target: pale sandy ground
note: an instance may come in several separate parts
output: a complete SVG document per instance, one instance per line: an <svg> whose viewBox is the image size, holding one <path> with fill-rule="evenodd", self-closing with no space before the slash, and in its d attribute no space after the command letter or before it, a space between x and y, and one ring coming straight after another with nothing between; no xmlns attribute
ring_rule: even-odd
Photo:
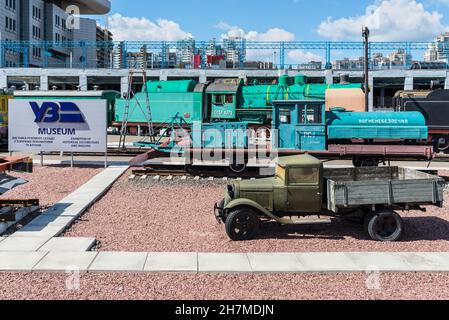
<svg viewBox="0 0 449 320"><path fill-rule="evenodd" d="M220 275L139 274L81 274L79 290L67 290L66 281L74 285L73 278L65 274L0 274L0 299L118 299L177 300L181 299L196 300L208 299L213 300L235 300L318 299L449 299L449 274L395 274L369 275L362 274L294 275Z"/></svg>

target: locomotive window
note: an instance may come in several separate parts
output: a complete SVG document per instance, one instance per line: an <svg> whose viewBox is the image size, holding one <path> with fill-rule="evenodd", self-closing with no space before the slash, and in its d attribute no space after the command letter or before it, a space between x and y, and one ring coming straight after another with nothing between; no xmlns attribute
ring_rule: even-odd
<svg viewBox="0 0 449 320"><path fill-rule="evenodd" d="M303 105L299 109L299 113L298 115L299 117L298 122L304 124L304 123L313 124L322 123L322 117L321 106L308 106L307 110Z"/></svg>
<svg viewBox="0 0 449 320"><path fill-rule="evenodd" d="M289 110L281 110L279 113L279 123L282 124L291 124L291 114Z"/></svg>
<svg viewBox="0 0 449 320"><path fill-rule="evenodd" d="M214 104L219 105L223 105L223 95L215 94L214 97Z"/></svg>
<svg viewBox="0 0 449 320"><path fill-rule="evenodd" d="M226 94L225 97L225 103L228 104L233 104L234 102L234 95L232 94Z"/></svg>

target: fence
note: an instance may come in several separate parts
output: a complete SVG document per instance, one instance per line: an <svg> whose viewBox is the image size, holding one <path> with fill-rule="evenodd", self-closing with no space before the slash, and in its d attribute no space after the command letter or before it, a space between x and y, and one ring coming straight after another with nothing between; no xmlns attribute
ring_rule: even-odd
<svg viewBox="0 0 449 320"><path fill-rule="evenodd" d="M148 68L158 69L171 68L212 68L221 69L225 68L280 69L318 70L333 68L339 70L358 70L363 68L363 58L344 60L346 56L359 57L363 55L363 42L344 42L312 41L274 42L237 40L216 42L206 41L98 41L94 42L82 41L61 41L57 42L41 41L13 41L1 40L0 45L0 67L5 68L11 67L70 68L124 68L137 67L145 63ZM428 63L415 58L433 45L439 57L449 57L449 43L415 42L370 42L369 47L371 69L408 69L412 68L447 69L447 58L439 62ZM295 52L319 61L305 61L301 63L293 63ZM211 53L224 56L222 63L212 64L207 61ZM397 50L395 59L385 59L386 55ZM185 57L199 57L197 64ZM381 57L374 58L374 53L382 53Z"/></svg>

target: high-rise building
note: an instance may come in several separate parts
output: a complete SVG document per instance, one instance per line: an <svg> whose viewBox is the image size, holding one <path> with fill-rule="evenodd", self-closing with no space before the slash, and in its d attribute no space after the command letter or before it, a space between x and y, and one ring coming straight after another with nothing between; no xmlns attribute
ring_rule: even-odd
<svg viewBox="0 0 449 320"><path fill-rule="evenodd" d="M191 38L188 39L177 41L176 50L177 62L180 64L192 64L195 53L195 40Z"/></svg>
<svg viewBox="0 0 449 320"><path fill-rule="evenodd" d="M364 58L362 57L357 58L359 59L352 60L354 59L345 58L341 60L337 60L332 63L333 65L333 69L340 70L354 70L363 69L364 63Z"/></svg>
<svg viewBox="0 0 449 320"><path fill-rule="evenodd" d="M124 54L125 50L124 46L125 46L124 42L120 42L119 44L115 45L112 51L112 57L113 63L112 67L115 69L120 69L124 67L124 62L125 58Z"/></svg>
<svg viewBox="0 0 449 320"><path fill-rule="evenodd" d="M445 32L440 35L436 38L435 42L429 44L427 50L424 55L424 61L429 62L443 62L448 63L449 57L449 32Z"/></svg>
<svg viewBox="0 0 449 320"><path fill-rule="evenodd" d="M411 54L407 54L406 50L402 48L400 48L397 50L387 55L387 58L391 65L406 65L406 64L411 62L412 58L412 56Z"/></svg>
<svg viewBox="0 0 449 320"><path fill-rule="evenodd" d="M110 0L4 0L4 5L0 5L0 40L3 45L0 51L0 66L9 67L18 67L26 65L33 67L67 67L71 64L76 65L79 60L84 67L93 66L96 62L96 53L94 48L91 53L86 49L83 57L79 52L79 46L74 47L70 44L74 41L95 41L96 27L95 21L87 18L76 19L73 14L106 14L110 9Z"/></svg>
<svg viewBox="0 0 449 320"><path fill-rule="evenodd" d="M216 40L217 39L213 38L208 43L206 47L206 55L211 56L216 56L217 54L217 47Z"/></svg>
<svg viewBox="0 0 449 320"><path fill-rule="evenodd" d="M113 37L112 33L106 28L100 26L96 26L96 31L97 53L97 68L107 68L111 66L112 62L112 52L114 45L112 41Z"/></svg>
<svg viewBox="0 0 449 320"><path fill-rule="evenodd" d="M21 33L20 40L39 42L46 39L45 28L45 3L41 0L22 0L21 3L22 6L21 11ZM30 45L30 47L25 50L23 54L23 59L28 59L28 64L33 67L38 67L42 66L43 56L45 53L43 48L36 43Z"/></svg>
<svg viewBox="0 0 449 320"><path fill-rule="evenodd" d="M81 46L77 46L72 50L72 54L71 63L73 67L78 68L97 68L97 51L96 47L91 44L96 43L97 39L97 26L96 21L91 19L85 18L80 18L80 27L73 30L73 40L77 43L81 44Z"/></svg>
<svg viewBox="0 0 449 320"><path fill-rule="evenodd" d="M4 47L0 54L0 58L1 66L10 67L19 66L21 50L8 42L21 40L21 33L20 27L21 21L21 0L5 0L5 2L0 5L0 40L4 43Z"/></svg>
<svg viewBox="0 0 449 320"><path fill-rule="evenodd" d="M244 63L246 59L246 48L245 39L237 37L229 37L231 38L224 39L223 42L223 49L225 53L226 59L229 62L233 63L233 65L238 65Z"/></svg>
<svg viewBox="0 0 449 320"><path fill-rule="evenodd" d="M434 62L438 61L438 51L436 43L430 43L428 46L428 48L424 54L424 61L427 62Z"/></svg>

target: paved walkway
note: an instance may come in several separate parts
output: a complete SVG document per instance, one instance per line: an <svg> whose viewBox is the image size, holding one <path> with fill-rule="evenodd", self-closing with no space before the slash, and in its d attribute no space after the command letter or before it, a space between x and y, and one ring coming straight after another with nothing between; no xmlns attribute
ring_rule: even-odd
<svg viewBox="0 0 449 320"><path fill-rule="evenodd" d="M98 199L109 189L112 185L128 168L127 166L111 166L97 175L77 190L44 212L24 227L10 236L4 239L0 243L0 252L11 251L37 251L43 248L54 250L59 250L84 251L91 248L96 239L74 239L70 244L67 240L57 239L51 240L59 235L65 230Z"/></svg>
<svg viewBox="0 0 449 320"><path fill-rule="evenodd" d="M81 252L57 251L13 252L0 252L0 272L65 272L73 270L84 272L108 272L165 273L169 272L184 273L347 273L385 272L449 272L449 253L303 253L299 254L265 253L234 254L230 253L145 253L119 252Z"/></svg>

